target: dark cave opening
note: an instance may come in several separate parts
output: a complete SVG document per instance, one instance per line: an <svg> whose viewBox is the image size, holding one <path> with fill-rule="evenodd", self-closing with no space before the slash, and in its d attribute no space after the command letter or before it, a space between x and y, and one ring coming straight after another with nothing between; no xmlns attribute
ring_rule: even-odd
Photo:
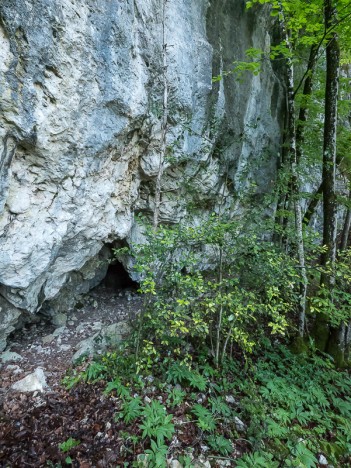
<svg viewBox="0 0 351 468"><path fill-rule="evenodd" d="M131 289L136 290L139 288L139 284L131 278L129 274L121 262L114 260L109 266L105 277L100 284L111 291L126 289Z"/></svg>

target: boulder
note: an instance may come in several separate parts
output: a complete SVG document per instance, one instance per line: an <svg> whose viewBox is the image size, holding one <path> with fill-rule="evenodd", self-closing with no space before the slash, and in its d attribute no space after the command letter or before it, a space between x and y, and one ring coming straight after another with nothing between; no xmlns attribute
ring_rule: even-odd
<svg viewBox="0 0 351 468"><path fill-rule="evenodd" d="M11 387L11 389L16 391L23 392L33 392L38 391L43 392L47 386L46 380L44 372L42 368L37 368L34 372L28 375L24 378L14 383Z"/></svg>
<svg viewBox="0 0 351 468"><path fill-rule="evenodd" d="M5 351L5 352L0 354L0 359L2 363L6 363L12 361L19 361L23 360L23 357L17 353L9 351Z"/></svg>
<svg viewBox="0 0 351 468"><path fill-rule="evenodd" d="M106 326L102 326L99 332L96 333L92 336L79 342L77 346L77 350L72 359L73 364L82 357L85 356L91 356L97 353L105 351L108 347L112 347L116 345L122 341L128 334L130 332L130 328L127 322L119 322Z"/></svg>

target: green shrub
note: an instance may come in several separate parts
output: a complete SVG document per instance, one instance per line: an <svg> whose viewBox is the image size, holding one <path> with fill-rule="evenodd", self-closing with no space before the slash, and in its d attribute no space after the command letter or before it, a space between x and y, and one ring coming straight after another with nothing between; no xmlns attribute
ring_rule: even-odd
<svg viewBox="0 0 351 468"><path fill-rule="evenodd" d="M172 227L160 226L156 231L145 226L145 243L132 245L128 253L133 256L135 263L134 267L141 279L141 292L145 294L145 309L139 317L134 337L138 368L151 370L155 362L177 360L189 365L194 355L193 349L209 348L216 365L220 364L234 344L246 352L251 352L261 337L268 332L274 335L283 335L288 327L288 316L296 306L298 300L297 287L299 276L296 272L294 261L271 243L260 240L256 234L242 236L237 223L213 214L199 226L180 225ZM116 255L126 255L126 249L116 251Z"/></svg>

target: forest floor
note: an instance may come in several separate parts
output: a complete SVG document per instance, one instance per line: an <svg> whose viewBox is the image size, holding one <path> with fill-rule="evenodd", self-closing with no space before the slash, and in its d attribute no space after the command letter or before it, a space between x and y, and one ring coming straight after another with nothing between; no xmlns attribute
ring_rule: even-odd
<svg viewBox="0 0 351 468"><path fill-rule="evenodd" d="M133 290L112 291L101 286L89 293L72 313L56 317L56 323L39 323L28 326L11 337L7 351L0 355L0 468L45 467L104 468L151 467L192 468L253 467L274 468L293 466L338 468L351 466L351 374L336 370L326 357L316 354L309 356L293 355L286 346L277 344L252 358L250 368L246 370L239 353L223 370L212 368L209 362L193 367L190 371L180 363L170 362L167 369L158 364L152 366L152 372L143 376L136 375L133 367L114 353L106 355L100 350L96 359L79 360L72 371L72 357L83 348L80 344L92 340L102 347L104 330L122 327L142 309L143 299ZM36 382L44 387L30 392L18 391L13 387L35 372L46 380ZM162 450L158 464L157 453L151 454L154 440L157 440L156 452ZM156 460L150 464L142 458L146 454ZM144 434L148 425L150 434ZM115 371L121 363L119 374Z"/></svg>
<svg viewBox="0 0 351 468"><path fill-rule="evenodd" d="M1 362L1 353L0 355L1 382L0 389L0 399L7 395L12 384L32 372L38 367L43 369L48 386L52 390L60 386L62 378L71 362L74 355L82 341L92 337L109 325L121 322L128 322L130 318L140 311L142 299L136 292L130 289L114 291L103 286L99 286L88 294L80 304L80 308L76 308L57 324L43 321L37 324L30 324L14 334L8 343L7 351L15 354L11 360L11 354L6 357L6 353L2 354L7 362Z"/></svg>
<svg viewBox="0 0 351 468"><path fill-rule="evenodd" d="M68 392L62 385L62 380L72 363L72 359L81 341L91 338L109 325L127 321L141 310L142 298L134 291L129 289L115 291L100 285L90 292L83 300L80 308L75 309L65 317L61 317L61 323L42 322L29 325L14 334L9 341L6 353L0 354L0 467L50 466L50 461L62 458L57 447L59 443L65 441L75 428L78 433L86 432L88 438L91 431L91 450L95 455L87 452L86 461L82 460L79 466L117 466L107 461L108 445L114 446L115 442L113 437L109 437L109 444L105 440L96 442L96 435L103 430L102 421L109 422L115 412L115 408L108 399L101 398L100 388L91 386ZM10 387L39 368L43 370L47 386L44 391L24 392L16 391ZM1 361L2 355L5 362Z"/></svg>
<svg viewBox="0 0 351 468"><path fill-rule="evenodd" d="M133 435L140 432L137 424L128 424L115 418L120 407L120 402L114 395L104 395L105 381L92 384L78 384L69 390L62 382L72 364L72 359L82 341L93 337L103 329L113 324L127 322L141 310L142 298L132 289L114 291L101 285L89 293L82 302L81 307L61 318L61 323L42 322L29 325L14 334L8 341L7 349L0 357L0 468L45 467L59 467L72 466L82 468L135 466L135 459L145 451L145 446L133 442ZM46 385L42 391L27 392L13 390L12 385L39 369L43 370ZM200 445L195 424L186 424L178 435L179 439L176 444L191 448ZM193 467L232 466L231 462L219 459L217 463L209 463L197 449L198 460ZM151 383L144 396L146 402L154 398L160 401L168 399L166 391L160 392ZM81 441L79 446L68 451L75 458L71 462L59 445L71 438ZM175 410L175 416L181 418L186 412L189 406L184 404ZM85 370L90 360L74 367L77 372ZM179 468L183 465L171 460L170 467ZM6 361L1 363L2 355ZM203 445L204 451L209 448Z"/></svg>

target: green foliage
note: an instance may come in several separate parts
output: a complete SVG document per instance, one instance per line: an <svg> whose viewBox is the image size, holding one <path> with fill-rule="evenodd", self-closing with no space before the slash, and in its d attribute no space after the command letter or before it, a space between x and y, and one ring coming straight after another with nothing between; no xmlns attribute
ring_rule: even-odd
<svg viewBox="0 0 351 468"><path fill-rule="evenodd" d="M333 272L327 264L323 271L328 275L333 275L335 278L335 284L331 292L322 285L318 290L317 293L310 298L310 309L312 313L322 314L325 317L327 317L329 323L335 327L343 323L347 324L351 319L351 261L351 249L341 252L334 266Z"/></svg>
<svg viewBox="0 0 351 468"><path fill-rule="evenodd" d="M201 390L206 389L206 381L197 374L189 374L187 367L193 358L192 349L195 343L198 350L209 348L216 364L222 362L231 346L235 344L249 354L263 335L263 330L270 330L271 335L284 335L288 325L288 315L296 306L298 300L297 287L299 276L295 269L295 262L271 243L262 241L256 233L241 234L238 223L214 214L197 226L181 225L171 227L159 226L157 232L143 224L146 243L131 246L130 253L135 258L135 269L141 276L141 290L146 296L146 308L140 317L134 334L138 371L151 371L156 362L181 361L183 368L170 368L168 381L176 383L185 381L194 388Z"/></svg>
<svg viewBox="0 0 351 468"><path fill-rule="evenodd" d="M186 395L186 393L180 389L176 387L174 387L168 394L167 403L171 408L176 407L182 404Z"/></svg>
<svg viewBox="0 0 351 468"><path fill-rule="evenodd" d="M244 382L240 390L246 395L241 401L241 405L244 410L245 418L250 421L247 434L257 452L241 458L244 463L237 466L249 466L256 454L259 459L269 456L274 463L278 462L284 466L299 466L312 467L319 466L315 454L324 453L329 461L337 464L341 456L351 456L351 432L350 417L351 411L350 396L343 394L351 380L347 374L335 370L330 360L324 357L313 356L309 359L300 355L293 355L286 348L281 348L279 353L268 351L264 360L258 361L252 374L253 380ZM329 440L332 433L334 440ZM347 393L351 391L349 386ZM260 462L256 461L258 467Z"/></svg>
<svg viewBox="0 0 351 468"><path fill-rule="evenodd" d="M119 397L126 398L130 397L130 390L122 384L120 379L118 378L117 378L112 381L108 383L105 390L105 394L107 394L107 395L113 391L116 391L116 393Z"/></svg>
<svg viewBox="0 0 351 468"><path fill-rule="evenodd" d="M59 444L59 449L64 453L68 452L69 451L73 448L79 445L80 445L81 442L71 437L64 441L63 443Z"/></svg>
<svg viewBox="0 0 351 468"><path fill-rule="evenodd" d="M88 382L92 382L103 379L104 374L105 370L105 366L99 362L93 361L93 362L89 364L86 370L84 375L84 379Z"/></svg>
<svg viewBox="0 0 351 468"><path fill-rule="evenodd" d="M163 444L157 443L153 440L151 440L151 448L146 450L145 452L147 455L147 466L151 468L162 468L167 467L167 457L168 447Z"/></svg>
<svg viewBox="0 0 351 468"><path fill-rule="evenodd" d="M144 374L139 375L137 380L117 373L107 387L105 393L116 393L118 410L116 422L122 421L130 430L119 433L129 454L144 452L148 466L161 467L166 466L167 459L174 449L169 441L190 424L196 426L197 434L193 441L207 444L210 448L209 456L233 457L234 450L241 450L244 442L246 454L236 461L238 467L318 467L317 456L322 453L333 466L346 466L351 455L351 378L349 373L335 370L332 360L323 354L294 355L288 349L277 344L273 346L267 341L261 343L260 352L255 351L245 365L239 360L226 358L220 368L210 365L206 353L196 355L196 360L186 365L181 361L172 362L167 360L154 369L153 381L157 392L165 399L165 388L168 396L165 405L154 399L148 405L143 402L139 392L143 389ZM198 394L199 388L191 386L191 374L206 380L206 388ZM236 416L245 422L244 434L238 431ZM183 414L181 422L170 413L175 409ZM110 366L108 357L99 358L99 362L105 362L106 370ZM118 362L120 371L125 368L125 364ZM168 388L172 383L183 387ZM120 360L130 360L122 354ZM235 401L230 400L229 395L234 395ZM189 461L183 466L192 466ZM137 387L139 395L134 397ZM177 448L177 459L181 458ZM182 459L187 460L185 452ZM143 463L139 458L139 466Z"/></svg>
<svg viewBox="0 0 351 468"><path fill-rule="evenodd" d="M215 82L221 81L223 78L231 75L235 76L236 80L240 81L245 77L247 73L257 76L261 71L262 66L263 54L261 50L256 48L250 48L245 51L246 60L240 61L236 60L232 63L233 67L231 70L226 70L220 75L213 77L212 81Z"/></svg>
<svg viewBox="0 0 351 468"><path fill-rule="evenodd" d="M191 387L197 390L201 391L205 391L207 387L207 382L205 378L197 372L191 372L189 375L189 383Z"/></svg>
<svg viewBox="0 0 351 468"><path fill-rule="evenodd" d="M250 468L254 467L261 468L277 468L280 466L278 462L273 461L273 457L271 454L263 452L253 452L255 453L245 455L240 459L236 463L236 467L241 468Z"/></svg>
<svg viewBox="0 0 351 468"><path fill-rule="evenodd" d="M199 404L195 404L193 407L192 412L197 418L197 424L199 428L203 431L213 432L216 428L216 422L212 414L208 409L203 406Z"/></svg>
<svg viewBox="0 0 351 468"><path fill-rule="evenodd" d="M182 464L184 468L191 468L192 466L192 462L191 458L187 455L181 455L183 456L179 456L179 460L181 464Z"/></svg>
<svg viewBox="0 0 351 468"><path fill-rule="evenodd" d="M213 414L216 414L221 416L228 417L231 415L231 411L230 407L226 404L222 396L216 396L218 397L213 397L209 399L209 401L211 405L211 410Z"/></svg>
<svg viewBox="0 0 351 468"><path fill-rule="evenodd" d="M69 390L79 383L82 379L82 374L74 370L69 370L62 380L62 384L63 384L65 388Z"/></svg>
<svg viewBox="0 0 351 468"><path fill-rule="evenodd" d="M140 397L134 397L123 401L121 408L121 412L118 414L119 418L123 418L124 421L128 424L133 421L140 417L143 413L142 408L142 402Z"/></svg>
<svg viewBox="0 0 351 468"><path fill-rule="evenodd" d="M228 455L232 452L233 448L231 441L227 439L221 435L212 435L207 438L207 440L211 448L215 451L219 453L224 456Z"/></svg>
<svg viewBox="0 0 351 468"><path fill-rule="evenodd" d="M152 439L156 439L158 447L164 444L165 439L171 439L174 432L174 426L171 421L172 421L172 415L168 415L166 412L166 408L162 405L157 400L153 400L150 404L148 404L143 408L142 413L143 422L139 426L142 431L142 437L144 438L148 437Z"/></svg>
<svg viewBox="0 0 351 468"><path fill-rule="evenodd" d="M134 454L136 446L140 440L140 437L127 431L120 431L120 437L123 438L123 443L124 441L125 446L131 445L131 449L133 452Z"/></svg>
<svg viewBox="0 0 351 468"><path fill-rule="evenodd" d="M191 373L191 371L185 364L177 362L172 363L169 367L166 372L166 374L167 382L175 384L180 384L188 381Z"/></svg>
<svg viewBox="0 0 351 468"><path fill-rule="evenodd" d="M351 25L350 20L351 6L348 0L340 0L333 5L337 10L337 17L338 21L333 24L329 31L325 30L323 10L324 4L324 0L312 0L308 2L301 0L250 0L246 2L247 8L251 8L256 4L269 4L271 7L271 15L278 18L279 21L285 23L286 30L289 31L291 41L295 51L301 51L302 48L321 43L323 45L329 41L331 32L336 31L339 36L342 52L342 56L346 63L350 64L350 60L349 50L351 37L350 30ZM295 53L293 57L296 61L299 59L299 54ZM283 48L285 44L283 42L277 46Z"/></svg>
<svg viewBox="0 0 351 468"><path fill-rule="evenodd" d="M204 377L197 371L188 367L184 364L178 362L174 362L166 371L167 381L170 383L188 385L193 388L200 391L205 391L207 386L207 382L205 377Z"/></svg>

